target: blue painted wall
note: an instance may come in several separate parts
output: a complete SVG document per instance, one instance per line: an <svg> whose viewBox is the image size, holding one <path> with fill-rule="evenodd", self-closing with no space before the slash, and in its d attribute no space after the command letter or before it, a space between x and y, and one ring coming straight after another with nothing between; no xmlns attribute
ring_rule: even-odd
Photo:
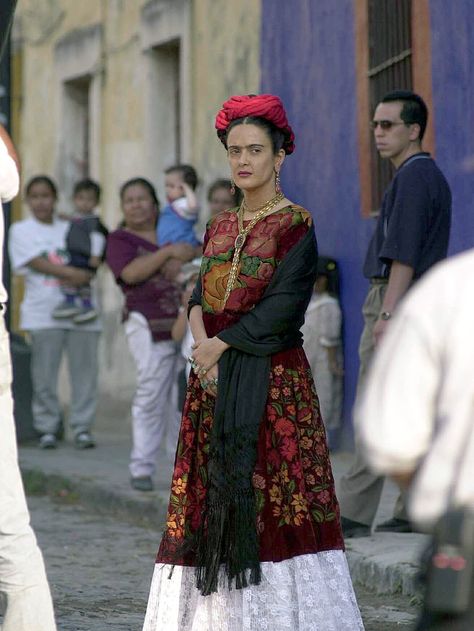
<svg viewBox="0 0 474 631"><path fill-rule="evenodd" d="M436 158L447 177L453 191L453 225L450 250L451 254L474 246L474 33L473 29L474 15L474 0L458 0L450 2L443 0L431 0L430 5L431 24L433 95L436 147ZM470 171L466 164L470 161Z"/></svg>
<svg viewBox="0 0 474 631"><path fill-rule="evenodd" d="M357 145L354 53L354 20L352 0L298 0L296 11L294 3L283 0L263 0L261 52L262 75L262 92L276 93L282 98L296 135L296 152L284 162L282 180L287 196L309 209L314 217L320 253L332 256L340 262L342 306L344 314L344 337L346 372L345 419L349 419L356 385L358 366L357 348L362 327L361 307L367 288L367 282L363 279L361 270L369 237L373 228L372 222L361 219Z"/></svg>
<svg viewBox="0 0 474 631"><path fill-rule="evenodd" d="M296 135L296 152L285 161L282 180L288 196L308 208L313 213L321 253L335 257L341 265L342 283L342 304L345 320L344 336L346 369L345 400L345 427L350 426L350 414L356 387L358 364L357 350L362 324L360 309L368 286L362 275L362 264L374 223L361 218L356 126L354 14L352 0L299 0L295 3L284 0L262 0L261 54L262 92L276 93L283 99ZM474 0L431 0L433 98L436 142L436 159L446 175L453 191L454 213L451 254L474 246L474 38L472 27L474 20ZM469 173L465 166L470 157L473 170Z"/></svg>

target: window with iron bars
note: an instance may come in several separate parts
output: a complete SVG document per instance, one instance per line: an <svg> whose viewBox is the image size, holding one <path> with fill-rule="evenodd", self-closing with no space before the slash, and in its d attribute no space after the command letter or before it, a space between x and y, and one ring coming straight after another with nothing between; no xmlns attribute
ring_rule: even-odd
<svg viewBox="0 0 474 631"><path fill-rule="evenodd" d="M369 67L368 71L370 111L372 115L376 106L386 93L398 89L412 90L412 41L411 30L412 0L368 0L368 49ZM376 151L375 144L371 142L371 153L372 211L375 215L379 210L384 192L393 176L393 168L389 160L382 160Z"/></svg>

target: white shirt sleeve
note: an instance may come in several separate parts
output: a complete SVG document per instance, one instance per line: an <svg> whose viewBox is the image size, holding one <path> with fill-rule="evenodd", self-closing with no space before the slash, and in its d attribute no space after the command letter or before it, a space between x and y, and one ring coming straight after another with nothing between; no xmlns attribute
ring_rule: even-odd
<svg viewBox="0 0 474 631"><path fill-rule="evenodd" d="M198 206L191 208L186 197L182 197L173 201L171 205L174 211L181 217L185 219L193 219L197 218L199 212L199 208Z"/></svg>
<svg viewBox="0 0 474 631"><path fill-rule="evenodd" d="M19 188L19 173L15 162L8 153L7 148L2 139L0 139L0 198L2 202L7 202L14 198L18 194Z"/></svg>
<svg viewBox="0 0 474 631"><path fill-rule="evenodd" d="M39 256L43 253L41 249L35 246L32 232L26 222L19 222L13 224L10 229L8 245L11 264L15 273L20 274L25 274L27 270L27 264L33 259Z"/></svg>
<svg viewBox="0 0 474 631"><path fill-rule="evenodd" d="M90 234L91 252L91 256L100 257L102 256L105 248L106 238L102 233L98 232L91 232Z"/></svg>
<svg viewBox="0 0 474 631"><path fill-rule="evenodd" d="M366 458L373 470L381 474L402 473L414 470L429 448L436 419L436 402L440 377L438 351L436 343L416 315L402 309L390 325L373 360L366 386L355 408L355 427Z"/></svg>
<svg viewBox="0 0 474 631"><path fill-rule="evenodd" d="M321 335L319 340L322 346L327 348L336 347L341 344L341 324L342 318L340 308L336 301L328 303L320 307L318 316L321 320L321 325L320 327Z"/></svg>

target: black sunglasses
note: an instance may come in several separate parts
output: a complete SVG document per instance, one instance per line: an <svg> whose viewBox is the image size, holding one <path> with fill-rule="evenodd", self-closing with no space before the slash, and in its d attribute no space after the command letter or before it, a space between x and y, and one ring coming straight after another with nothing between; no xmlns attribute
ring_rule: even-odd
<svg viewBox="0 0 474 631"><path fill-rule="evenodd" d="M388 120L373 120L371 121L370 122L370 126L372 130L374 130L380 125L381 129L386 131L391 129L394 126L401 125L405 125L407 126L413 123L399 122L395 122Z"/></svg>

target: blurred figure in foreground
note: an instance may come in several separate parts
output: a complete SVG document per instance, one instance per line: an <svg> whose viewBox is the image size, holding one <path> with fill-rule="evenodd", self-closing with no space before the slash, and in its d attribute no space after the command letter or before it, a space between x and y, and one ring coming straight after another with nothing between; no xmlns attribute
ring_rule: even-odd
<svg viewBox="0 0 474 631"><path fill-rule="evenodd" d="M0 280L0 593L6 596L7 607L2 627L3 631L54 631L56 628L51 598L42 556L31 528L18 462L11 387L12 376L8 334L5 327L4 314L7 296L4 286ZM9 201L17 194L19 189L18 160L12 142L4 128L0 125L0 269L2 268L2 258L4 234L3 213L1 206L1 201Z"/></svg>
<svg viewBox="0 0 474 631"><path fill-rule="evenodd" d="M356 427L364 455L374 471L381 475L390 475L402 486L409 487L408 515L418 527L429 532L435 531L434 550L428 565L425 607L418 629L434 631L472 631L474 627L474 588L473 579L474 533L472 513L474 509L474 381L472 377L472 364L474 353L474 331L472 320L474 309L474 249L438 266L410 293L387 332L371 367L366 388L356 409ZM460 534L461 546L455 543L457 530Z"/></svg>
<svg viewBox="0 0 474 631"><path fill-rule="evenodd" d="M322 416L326 430L329 434L329 443L331 447L336 431L340 428L341 421L343 386L343 365L341 332L342 318L341 310L338 299L338 278L337 263L333 259L325 257L319 257L317 270L318 274L314 287L313 294L305 315L305 322L302 328L304 347L316 384Z"/></svg>

